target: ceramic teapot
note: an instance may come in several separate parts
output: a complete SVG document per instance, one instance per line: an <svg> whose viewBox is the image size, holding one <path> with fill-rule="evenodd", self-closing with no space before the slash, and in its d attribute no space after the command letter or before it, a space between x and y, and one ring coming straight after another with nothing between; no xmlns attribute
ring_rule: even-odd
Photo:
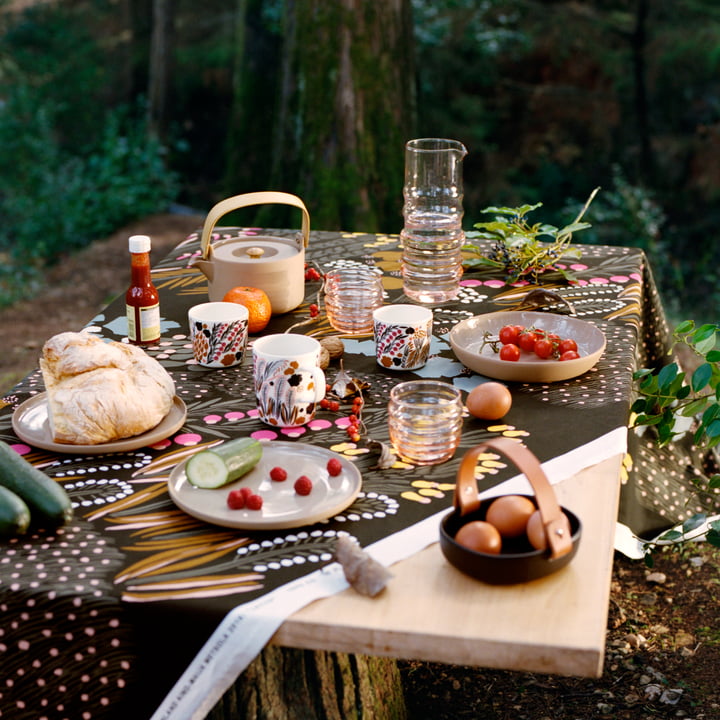
<svg viewBox="0 0 720 720"><path fill-rule="evenodd" d="M221 301L227 292L236 286L251 286L264 290L270 299L273 314L285 313L298 307L304 298L305 249L308 245L310 220L308 212L301 199L288 193L266 191L243 194L224 199L215 205L209 212L205 220L201 236L201 255L190 264L198 268L208 279L208 293L210 301ZM287 238L257 235L224 238L211 244L210 239L217 222L229 212L250 206L262 204L285 204L299 208L302 212L302 228L294 238Z"/></svg>

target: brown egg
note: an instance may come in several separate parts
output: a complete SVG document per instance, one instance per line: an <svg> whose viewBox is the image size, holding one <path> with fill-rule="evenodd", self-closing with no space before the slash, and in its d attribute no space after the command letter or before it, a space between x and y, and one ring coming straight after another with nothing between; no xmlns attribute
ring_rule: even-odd
<svg viewBox="0 0 720 720"><path fill-rule="evenodd" d="M494 526L487 522L481 521L472 521L460 527L455 537L456 542L473 551L491 554L499 554L501 550L502 540L498 531Z"/></svg>
<svg viewBox="0 0 720 720"><path fill-rule="evenodd" d="M527 522L526 531L528 540L535 550L545 550L547 546L547 540L544 527L542 523L542 519L539 510L536 510L530 517Z"/></svg>
<svg viewBox="0 0 720 720"><path fill-rule="evenodd" d="M528 520L526 530L528 541L536 550L545 550L547 547L547 539L539 510L536 510ZM571 531L569 520L565 517L567 524L567 532L570 533Z"/></svg>
<svg viewBox="0 0 720 720"><path fill-rule="evenodd" d="M466 406L470 414L479 419L494 420L500 419L510 410L512 403L512 395L506 386L498 382L484 382L472 389L466 399Z"/></svg>
<svg viewBox="0 0 720 720"><path fill-rule="evenodd" d="M528 520L537 508L529 498L517 495L506 495L493 500L486 513L486 521L495 526L503 538L513 538L522 536L526 531Z"/></svg>

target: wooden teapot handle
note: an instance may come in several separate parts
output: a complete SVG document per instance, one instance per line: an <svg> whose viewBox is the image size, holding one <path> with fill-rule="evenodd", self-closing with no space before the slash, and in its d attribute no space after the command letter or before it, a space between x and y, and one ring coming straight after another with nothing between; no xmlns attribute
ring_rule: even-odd
<svg viewBox="0 0 720 720"><path fill-rule="evenodd" d="M454 504L462 517L478 509L480 505L475 470L479 456L488 450L495 451L508 458L527 478L534 492L552 559L568 554L572 547L571 529L567 517L558 504L553 490L536 456L524 445L517 441L504 437L500 437L487 440L472 448L463 457L457 475Z"/></svg>
<svg viewBox="0 0 720 720"><path fill-rule="evenodd" d="M285 204L299 208L302 212L302 227L301 231L304 247L308 247L309 239L310 221L309 214L302 200L297 196L283 192L271 191L262 191L243 194L224 199L211 208L204 222L201 237L201 253L203 259L208 259L210 252L210 236L219 219L231 211L254 205L271 204Z"/></svg>

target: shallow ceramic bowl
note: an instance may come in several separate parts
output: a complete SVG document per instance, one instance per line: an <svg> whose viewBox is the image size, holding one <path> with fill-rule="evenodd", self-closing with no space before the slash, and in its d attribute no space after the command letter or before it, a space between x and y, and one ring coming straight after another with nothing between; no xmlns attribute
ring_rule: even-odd
<svg viewBox="0 0 720 720"><path fill-rule="evenodd" d="M554 491L537 457L523 444L513 439L500 436L486 439L466 452L459 465L454 492L454 510L445 516L440 522L440 542L441 550L449 562L465 574L489 584L511 584L531 581L553 573L566 566L576 554L581 536L581 523L575 514L558 504ZM480 457L486 453L495 453L506 458L524 473L535 495L525 495L538 509L547 545L545 550L534 549L523 533L523 538L503 539L501 552L497 554L484 553L467 548L456 541L456 536L461 527L470 522L485 520L488 509L496 497L480 499L475 471Z"/></svg>
<svg viewBox="0 0 720 720"><path fill-rule="evenodd" d="M577 552L581 536L581 523L577 516L565 508L561 508L569 519L572 536L572 550L558 558L552 559L547 550L540 551L533 548L526 539L514 540L511 545L506 542L500 554L489 554L471 550L455 542L455 537L461 526L472 521L485 519L486 510L495 497L484 500L478 510L462 517L458 509L449 513L442 519L440 527L440 545L444 556L450 563L465 574L489 584L500 585L521 583L541 578L557 571L569 564ZM525 496L530 498L534 502L533 496Z"/></svg>
<svg viewBox="0 0 720 720"><path fill-rule="evenodd" d="M456 324L450 332L450 343L457 358L467 367L484 376L500 380L524 382L552 382L565 380L581 375L591 369L603 354L606 344L605 335L593 324L572 317L537 311L500 311L471 317ZM501 328L506 325L521 325L545 330L576 341L581 358L565 361L539 358L532 353L521 351L520 361L502 361L489 344L482 347L485 333L496 338Z"/></svg>

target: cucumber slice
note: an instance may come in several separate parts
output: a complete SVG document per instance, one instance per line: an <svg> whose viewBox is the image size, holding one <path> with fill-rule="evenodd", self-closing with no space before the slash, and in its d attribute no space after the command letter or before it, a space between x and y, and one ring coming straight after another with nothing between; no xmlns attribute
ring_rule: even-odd
<svg viewBox="0 0 720 720"><path fill-rule="evenodd" d="M28 506L33 516L35 523L42 527L50 526L55 527L63 525L71 520L73 513L72 503L61 485L27 461L5 442L0 440L0 484L19 496Z"/></svg>
<svg viewBox="0 0 720 720"><path fill-rule="evenodd" d="M30 512L26 503L15 493L0 484L0 536L7 536L23 534L26 532L30 522Z"/></svg>
<svg viewBox="0 0 720 720"><path fill-rule="evenodd" d="M185 468L186 476L189 482L196 487L214 489L228 484L248 473L259 461L262 456L262 446L259 441L249 438L237 438L208 449L200 451L191 457L188 461Z"/></svg>

